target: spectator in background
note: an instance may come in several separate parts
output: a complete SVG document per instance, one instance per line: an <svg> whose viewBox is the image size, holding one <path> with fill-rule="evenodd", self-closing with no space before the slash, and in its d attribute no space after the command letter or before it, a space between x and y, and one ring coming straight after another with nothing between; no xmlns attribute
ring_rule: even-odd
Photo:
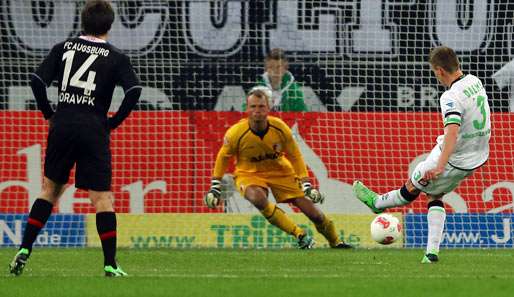
<svg viewBox="0 0 514 297"><path fill-rule="evenodd" d="M296 82L294 77L291 72L288 71L288 61L283 50L279 48L274 48L267 54L265 61L265 71L257 81L257 85L262 86L266 86L272 90L271 111L309 111L304 100L304 95L298 82ZM243 105L243 110L246 110L246 99Z"/></svg>

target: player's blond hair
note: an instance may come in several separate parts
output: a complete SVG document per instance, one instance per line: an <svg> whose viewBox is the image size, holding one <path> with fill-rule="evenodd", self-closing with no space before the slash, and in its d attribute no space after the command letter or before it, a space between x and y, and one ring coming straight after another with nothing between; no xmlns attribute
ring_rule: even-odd
<svg viewBox="0 0 514 297"><path fill-rule="evenodd" d="M430 52L429 58L429 62L431 65L443 68L446 72L453 73L460 69L459 61L457 56L453 49L445 46L441 46L439 47L433 48Z"/></svg>
<svg viewBox="0 0 514 297"><path fill-rule="evenodd" d="M264 90L253 88L249 93L246 100L247 100L247 108L248 106L248 101L250 97L251 96L255 96L261 99L265 99L267 105L270 107L270 103L269 101L270 99Z"/></svg>

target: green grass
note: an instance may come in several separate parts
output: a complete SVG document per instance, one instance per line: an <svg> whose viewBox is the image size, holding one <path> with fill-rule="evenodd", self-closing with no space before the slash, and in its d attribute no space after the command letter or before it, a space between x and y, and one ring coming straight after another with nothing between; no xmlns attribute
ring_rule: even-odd
<svg viewBox="0 0 514 297"><path fill-rule="evenodd" d="M355 250L350 251L321 249L307 251L291 250L223 250L211 249L177 250L152 249L144 250L119 250L118 258L123 268L131 275L126 278L108 279L103 277L101 249L39 249L35 250L22 276L16 277L8 275L7 266L16 250L0 248L0 263L4 263L4 273L0 275L0 296L12 297L63 296L219 296L314 296L389 296L393 297L412 296L467 296L514 296L514 252L510 250L443 250L440 255L441 262L431 265L419 264L424 251L411 249Z"/></svg>

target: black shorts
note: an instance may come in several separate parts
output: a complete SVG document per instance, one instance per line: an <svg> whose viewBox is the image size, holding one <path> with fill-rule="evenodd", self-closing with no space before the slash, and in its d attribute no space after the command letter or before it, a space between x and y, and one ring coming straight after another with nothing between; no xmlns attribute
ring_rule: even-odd
<svg viewBox="0 0 514 297"><path fill-rule="evenodd" d="M55 182L61 184L67 184L71 170L76 163L75 180L75 187L81 189L99 191L111 191L112 173L110 143L110 131L105 121L97 119L80 119L83 121L71 121L63 119L51 119L48 137L44 168L44 172L46 177Z"/></svg>

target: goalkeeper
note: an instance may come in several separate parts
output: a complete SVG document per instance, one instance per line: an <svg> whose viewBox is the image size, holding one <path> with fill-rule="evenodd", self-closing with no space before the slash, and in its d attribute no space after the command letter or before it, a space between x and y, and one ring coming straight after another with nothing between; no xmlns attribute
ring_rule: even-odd
<svg viewBox="0 0 514 297"><path fill-rule="evenodd" d="M267 199L270 190L278 203L291 203L298 208L315 224L316 228L328 241L332 248L351 248L351 246L340 240L332 221L319 210L313 203L323 203L324 196L311 185L303 158L288 126L280 118L269 116L271 91L268 87L259 86L252 89L247 98L247 111L248 117L243 119L228 129L225 135L223 144L217 156L210 190L205 197L204 201L209 208L216 208L220 201L221 191L221 179L227 168L232 157L236 159L235 173L235 183L241 194L258 209L269 222L297 239L300 249L310 249L314 244L313 238L287 216L285 212L275 204Z"/></svg>

